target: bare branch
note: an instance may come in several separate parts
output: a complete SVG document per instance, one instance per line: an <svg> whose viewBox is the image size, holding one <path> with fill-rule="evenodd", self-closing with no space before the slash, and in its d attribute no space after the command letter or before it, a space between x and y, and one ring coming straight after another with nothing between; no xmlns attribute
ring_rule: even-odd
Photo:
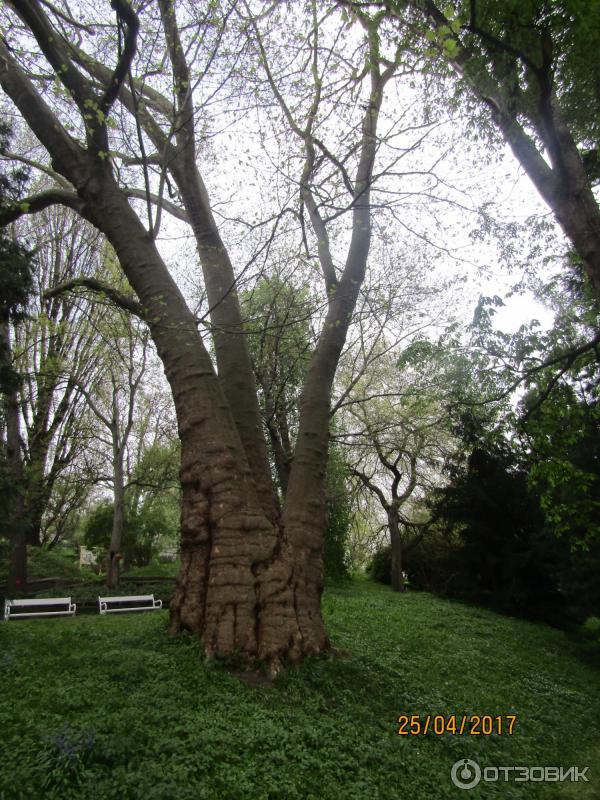
<svg viewBox="0 0 600 800"><path fill-rule="evenodd" d="M120 308L133 314L143 320L144 314L141 304L110 286L92 278L75 278L59 285L44 293L43 297L49 299L78 288L85 288L97 293L105 296L116 305Z"/></svg>
<svg viewBox="0 0 600 800"><path fill-rule="evenodd" d="M148 194L145 189L133 188L127 188L122 191L129 197L146 201L148 199L155 205L159 205L176 218L184 222L189 222L189 218L187 214L186 210L168 200L153 193Z"/></svg>
<svg viewBox="0 0 600 800"><path fill-rule="evenodd" d="M0 225L4 226L16 220L25 214L31 214L39 212L53 205L59 204L67 206L75 210L80 212L84 203L74 192L58 188L48 190L26 198L3 209L0 215Z"/></svg>
<svg viewBox="0 0 600 800"><path fill-rule="evenodd" d="M115 69L112 74L99 105L101 112L106 116L118 95L121 87L128 73L136 51L137 36L139 27L138 17L126 0L111 0L111 6L116 12L119 20L126 22L127 30L123 49Z"/></svg>
<svg viewBox="0 0 600 800"><path fill-rule="evenodd" d="M43 172L59 184L63 188L67 190L71 190L72 186L69 181L50 167L38 161L16 153L7 151L0 153L0 158L10 161L16 161L37 170Z"/></svg>

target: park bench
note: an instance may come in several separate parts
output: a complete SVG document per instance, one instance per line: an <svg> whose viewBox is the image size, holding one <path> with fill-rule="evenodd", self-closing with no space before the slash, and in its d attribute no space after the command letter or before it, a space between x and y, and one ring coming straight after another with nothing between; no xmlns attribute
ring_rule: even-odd
<svg viewBox="0 0 600 800"><path fill-rule="evenodd" d="M153 595L145 595L143 596L126 596L98 597L99 611L100 614L114 613L134 611L158 610L162 608L162 603L161 599L155 600Z"/></svg>
<svg viewBox="0 0 600 800"><path fill-rule="evenodd" d="M70 597L64 598L48 598L5 600L4 611L4 620L15 619L23 617L52 616L67 615L73 616L76 611L76 605L72 603Z"/></svg>

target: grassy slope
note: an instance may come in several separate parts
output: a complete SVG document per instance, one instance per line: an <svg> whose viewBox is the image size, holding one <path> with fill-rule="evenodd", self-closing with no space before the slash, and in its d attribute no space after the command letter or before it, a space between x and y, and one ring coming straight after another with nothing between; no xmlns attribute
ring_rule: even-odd
<svg viewBox="0 0 600 800"><path fill-rule="evenodd" d="M472 798L600 797L600 683L597 673L578 659L573 644L558 631L420 594L397 597L386 588L363 582L325 592L324 609L335 646L352 652L349 657L311 659L270 686L249 686L219 667L198 664L198 644L191 636L170 640L165 635L166 613L17 622L0 625L0 796L1 800L80 799L200 800L204 798L307 800L437 799ZM474 758L484 765L591 765L589 786L564 787L534 784L484 785L467 793L453 787L448 776L453 762L462 757ZM397 737L395 717L402 713L518 713L519 722L513 737Z"/></svg>

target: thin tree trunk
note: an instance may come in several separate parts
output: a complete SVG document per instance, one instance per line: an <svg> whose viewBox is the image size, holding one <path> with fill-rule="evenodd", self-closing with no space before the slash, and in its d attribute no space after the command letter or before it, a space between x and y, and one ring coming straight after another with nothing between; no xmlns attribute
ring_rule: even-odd
<svg viewBox="0 0 600 800"><path fill-rule="evenodd" d="M37 547L41 547L41 530L43 513L47 506L49 498L49 493L46 489L44 478L44 471L45 457L43 461L34 450L30 447L30 457L24 471L25 497L24 503L29 521L28 532L28 544Z"/></svg>
<svg viewBox="0 0 600 800"><path fill-rule="evenodd" d="M107 561L107 570L106 583L108 587L113 588L117 587L119 582L120 561L124 521L125 487L122 449L117 441L113 448L113 520L110 545ZM113 437L119 438L113 430Z"/></svg>

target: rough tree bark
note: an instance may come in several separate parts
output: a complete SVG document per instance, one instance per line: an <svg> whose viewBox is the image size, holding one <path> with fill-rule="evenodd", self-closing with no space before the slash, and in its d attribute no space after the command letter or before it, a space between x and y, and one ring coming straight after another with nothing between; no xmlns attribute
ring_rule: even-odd
<svg viewBox="0 0 600 800"><path fill-rule="evenodd" d="M126 0L111 0L125 33L122 54L113 73L103 76L101 90L81 72L72 57L74 50L51 24L40 0L12 0L11 5L36 39L43 54L73 98L86 127L86 148L69 135L19 66L7 45L0 41L0 82L51 157L53 169L73 186L30 201L27 212L56 201L68 204L105 234L140 302L140 313L148 325L172 391L181 442L181 570L171 608L170 630L175 633L183 628L199 633L207 656L239 654L249 660L262 659L276 671L284 661L294 662L329 646L320 611L322 584L322 548L325 519L324 482L327 454L330 391L337 364L366 267L370 236L369 194L377 145L376 128L384 85L393 73L393 66L381 71L377 48L377 25L369 28L371 94L365 111L356 177L352 191L352 238L345 267L339 280L326 258L321 258L330 302L327 317L304 387L297 444L282 514L270 475L251 367L242 329L233 270L210 210L208 198L195 162L193 116L189 79L171 2L158 0L173 71L176 100L174 142L169 141L123 84L134 57L138 19ZM153 232L145 229L116 180L110 160L106 118L119 92L124 105L135 112L164 157L180 192L202 261L214 329L218 379L192 314L155 247ZM310 200L309 184L315 158L309 129L304 130L308 164L303 177L304 196ZM320 225L316 208L310 207L313 224ZM164 99L152 100L165 112ZM12 218L24 212L19 205Z"/></svg>

